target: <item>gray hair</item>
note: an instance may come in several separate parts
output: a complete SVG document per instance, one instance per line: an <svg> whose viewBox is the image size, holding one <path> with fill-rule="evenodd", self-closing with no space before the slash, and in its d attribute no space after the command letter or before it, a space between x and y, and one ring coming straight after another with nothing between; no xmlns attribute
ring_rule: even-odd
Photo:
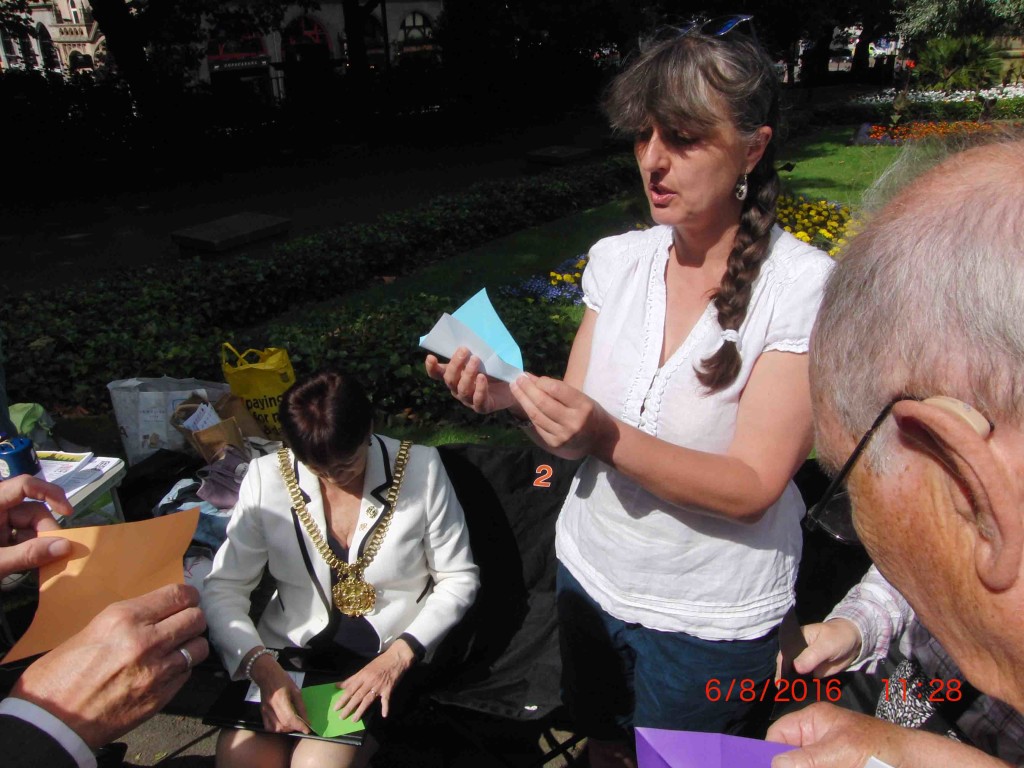
<svg viewBox="0 0 1024 768"><path fill-rule="evenodd" d="M750 192L743 203L738 230L727 263L727 267L713 300L722 330L739 330L746 316L753 286L768 251L780 187L779 177L774 166L779 87L771 62L757 43L737 35L728 39L695 33L688 33L648 45L640 54L611 84L604 107L615 130L634 134L640 146L643 132L655 126L700 136L709 134L720 124L731 121L740 137L751 142L762 125L772 128L772 136L755 168L745 177ZM702 361L696 376L709 392L720 391L736 381L742 361L736 344L724 342L716 352Z"/></svg>
<svg viewBox="0 0 1024 768"><path fill-rule="evenodd" d="M1020 423L1024 414L1024 141L1001 141L956 154L920 177L889 201L850 244L828 282L811 343L811 379L817 417L823 405L834 415L836 425L850 436L860 437L887 402L900 395L923 397L948 394L971 404L995 422ZM884 444L885 432L875 443Z"/></svg>

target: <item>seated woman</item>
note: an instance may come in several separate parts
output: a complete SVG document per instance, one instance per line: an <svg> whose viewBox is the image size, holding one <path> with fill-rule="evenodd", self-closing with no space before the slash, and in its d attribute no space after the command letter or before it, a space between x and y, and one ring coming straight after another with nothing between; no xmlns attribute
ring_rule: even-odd
<svg viewBox="0 0 1024 768"><path fill-rule="evenodd" d="M387 715L398 684L405 672L446 634L471 605L479 585L463 513L436 450L397 441L372 433L372 409L363 388L352 378L328 370L296 383L284 396L279 410L287 448L251 463L222 546L205 585L203 603L212 642L234 679L248 678L259 686L265 733L225 729L217 744L217 766L363 766L377 746L369 735L361 748L283 734L310 731L299 689L278 662L275 649L300 648L310 669L359 670L342 680L342 716L366 717L370 732ZM249 616L250 595L267 567L278 588L256 627Z"/></svg>

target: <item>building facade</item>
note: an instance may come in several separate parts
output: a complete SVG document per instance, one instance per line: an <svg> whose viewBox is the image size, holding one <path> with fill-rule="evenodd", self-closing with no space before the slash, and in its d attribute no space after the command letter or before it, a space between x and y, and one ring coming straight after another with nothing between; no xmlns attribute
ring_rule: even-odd
<svg viewBox="0 0 1024 768"><path fill-rule="evenodd" d="M208 82L216 90L246 90L273 100L316 86L321 78L344 71L349 60L342 3L337 0L323 0L317 10L306 12L294 5L287 9L280 31L236 38L211 28L207 53L198 70L198 80ZM36 34L16 37L0 33L0 70L33 69L68 75L104 65L107 45L87 0L52 0L30 4L31 23ZM435 59L440 55L432 39L443 4L440 0L382 0L372 11L364 27L365 44L371 69L385 69L417 59Z"/></svg>

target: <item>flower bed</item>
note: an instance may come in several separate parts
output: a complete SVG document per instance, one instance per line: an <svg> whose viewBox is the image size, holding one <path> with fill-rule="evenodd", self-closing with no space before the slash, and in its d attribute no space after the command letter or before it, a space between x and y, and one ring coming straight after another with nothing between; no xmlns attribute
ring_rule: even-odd
<svg viewBox="0 0 1024 768"><path fill-rule="evenodd" d="M858 145L900 144L910 141L917 141L927 139L937 139L993 132L996 126L989 122L961 121L916 121L908 123L895 125L864 124L858 131L853 142Z"/></svg>
<svg viewBox="0 0 1024 768"><path fill-rule="evenodd" d="M931 91L915 90L906 92L907 98L912 103L959 103L976 102L978 97L1000 101L1019 99L1024 99L1024 85L1009 85L993 87L976 92L971 90L963 91ZM899 92L895 89L889 88L872 95L855 98L852 103L861 104L890 104Z"/></svg>
<svg viewBox="0 0 1024 768"><path fill-rule="evenodd" d="M971 91L944 92L940 91L909 91L900 115L907 120L944 120L951 121L976 120L984 116L994 119L1012 119L1024 117L1024 86L1001 86L977 92ZM835 125L869 123L885 124L891 122L894 112L894 100L899 92L894 89L886 89L876 94L859 97L843 104L832 103L812 110L812 122Z"/></svg>
<svg viewBox="0 0 1024 768"><path fill-rule="evenodd" d="M855 221L849 208L840 204L824 200L812 201L800 196L782 195L779 200L777 211L778 224L798 239L826 251L829 255L835 257L853 232Z"/></svg>

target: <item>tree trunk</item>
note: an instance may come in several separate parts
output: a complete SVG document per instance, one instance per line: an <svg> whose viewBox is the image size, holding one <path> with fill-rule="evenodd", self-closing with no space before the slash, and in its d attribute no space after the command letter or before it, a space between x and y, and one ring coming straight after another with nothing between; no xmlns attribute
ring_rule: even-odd
<svg viewBox="0 0 1024 768"><path fill-rule="evenodd" d="M364 4L359 0L342 0L342 7L344 16L348 58L348 67L347 74L354 77L358 81L365 81L369 74L369 65L365 39L365 29L366 21L378 4L380 0L370 0Z"/></svg>
<svg viewBox="0 0 1024 768"><path fill-rule="evenodd" d="M869 55L869 47L874 40L878 33L878 24L874 17L866 16L862 23L863 28L854 52L851 69L852 77L857 80L864 80L868 78L870 66Z"/></svg>
<svg viewBox="0 0 1024 768"><path fill-rule="evenodd" d="M802 80L808 86L822 85L827 81L829 72L830 48L833 37L833 27L830 22L826 28L822 29L817 37L813 48L803 55Z"/></svg>
<svg viewBox="0 0 1024 768"><path fill-rule="evenodd" d="M142 113L146 112L151 105L152 95L152 73L146 58L145 43L141 38L137 23L130 13L124 0L90 0L94 18L106 39L107 48L120 74L128 84L137 108Z"/></svg>

